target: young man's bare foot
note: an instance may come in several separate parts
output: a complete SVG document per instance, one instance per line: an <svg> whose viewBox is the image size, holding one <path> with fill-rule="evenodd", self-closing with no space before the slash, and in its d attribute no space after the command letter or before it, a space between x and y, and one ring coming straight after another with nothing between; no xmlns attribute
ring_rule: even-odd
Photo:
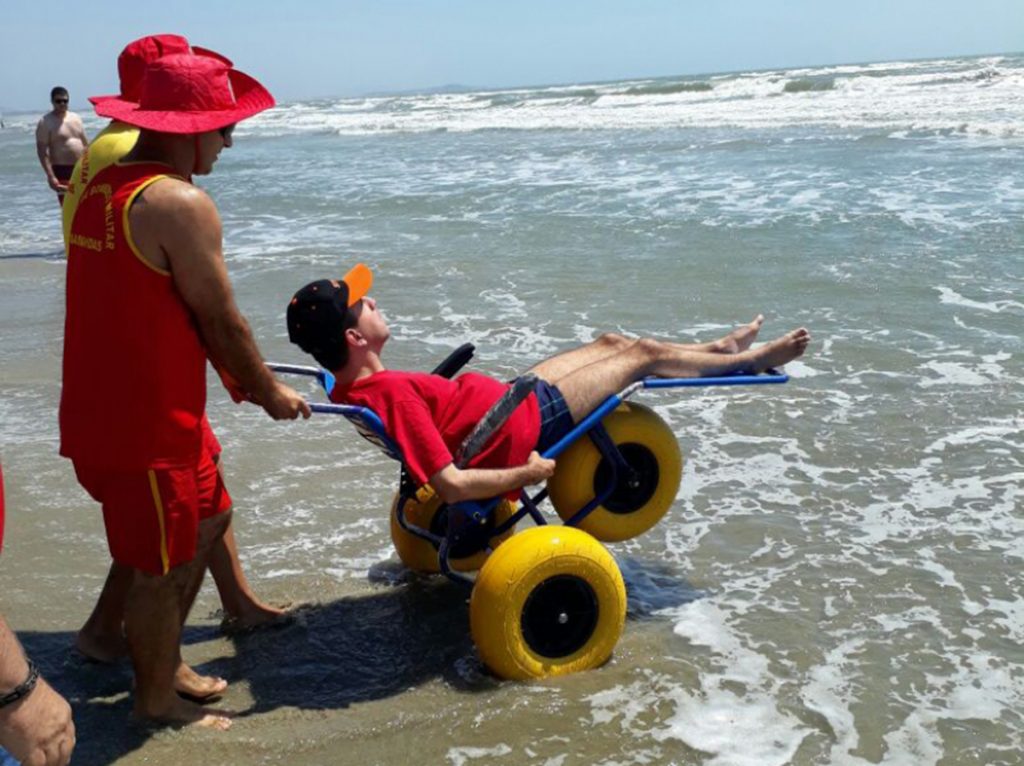
<svg viewBox="0 0 1024 766"><path fill-rule="evenodd" d="M773 341L767 343L752 351L748 351L743 355L749 357L754 371L759 373L769 369L781 366L801 356L805 351L810 341L810 333L804 328L799 328Z"/></svg>
<svg viewBox="0 0 1024 766"><path fill-rule="evenodd" d="M740 326L722 338L714 342L710 350L715 353L737 353L747 350L755 340L764 321L764 316L759 313L750 323Z"/></svg>
<svg viewBox="0 0 1024 766"><path fill-rule="evenodd" d="M197 673L189 666L182 661L176 670L173 684L176 692L188 699L196 701L203 701L221 694L227 689L228 683L225 679L213 676L203 676Z"/></svg>
<svg viewBox="0 0 1024 766"><path fill-rule="evenodd" d="M232 726L231 714L226 712L212 710L195 703L176 697L158 708L147 710L137 702L133 713L135 718L151 724L177 726L177 727L193 725L223 731L227 730Z"/></svg>
<svg viewBox="0 0 1024 766"><path fill-rule="evenodd" d="M737 344L737 350L741 352L747 350L755 340L764 322L764 315L758 314L751 322L738 328L727 336Z"/></svg>
<svg viewBox="0 0 1024 766"><path fill-rule="evenodd" d="M83 629L76 635L75 647L79 653L89 660L106 664L114 663L127 655L128 648L126 639L123 634L113 635L102 635L89 632Z"/></svg>

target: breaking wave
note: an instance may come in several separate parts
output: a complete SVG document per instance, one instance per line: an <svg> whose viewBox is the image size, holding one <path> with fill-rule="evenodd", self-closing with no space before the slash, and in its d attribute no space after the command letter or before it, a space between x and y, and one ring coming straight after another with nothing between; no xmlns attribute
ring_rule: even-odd
<svg viewBox="0 0 1024 766"><path fill-rule="evenodd" d="M827 91L835 89L835 80L831 77L826 77L822 78L800 78L788 81L783 88L783 92L788 93L799 93L811 91Z"/></svg>
<svg viewBox="0 0 1024 766"><path fill-rule="evenodd" d="M625 95L669 95L678 93L699 92L708 92L713 90L713 86L709 82L682 82L662 83L632 87L625 91Z"/></svg>

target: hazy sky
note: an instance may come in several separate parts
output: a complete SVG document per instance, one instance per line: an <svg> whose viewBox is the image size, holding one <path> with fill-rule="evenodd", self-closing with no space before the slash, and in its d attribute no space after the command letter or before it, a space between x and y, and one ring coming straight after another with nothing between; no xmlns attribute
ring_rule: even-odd
<svg viewBox="0 0 1024 766"><path fill-rule="evenodd" d="M1024 0L614 0L420 0L155 0L76 2L65 0L0 0L0 109L46 110L51 86L62 83L71 91L73 108L86 108L85 96L116 92L116 57L125 43L148 33L177 32L199 45L219 50L267 85L280 101L445 85L502 86L580 82L727 71L1016 51L1024 50Z"/></svg>

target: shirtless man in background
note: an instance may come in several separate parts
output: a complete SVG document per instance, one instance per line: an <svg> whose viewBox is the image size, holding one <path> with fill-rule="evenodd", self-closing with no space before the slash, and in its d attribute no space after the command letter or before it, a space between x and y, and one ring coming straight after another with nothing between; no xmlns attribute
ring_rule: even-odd
<svg viewBox="0 0 1024 766"><path fill-rule="evenodd" d="M36 130L36 144L38 157L46 175L49 185L57 194L59 203L62 205L65 190L75 164L84 152L88 142L80 116L68 110L69 94L65 88L58 86L51 89L51 102L54 108L39 120Z"/></svg>

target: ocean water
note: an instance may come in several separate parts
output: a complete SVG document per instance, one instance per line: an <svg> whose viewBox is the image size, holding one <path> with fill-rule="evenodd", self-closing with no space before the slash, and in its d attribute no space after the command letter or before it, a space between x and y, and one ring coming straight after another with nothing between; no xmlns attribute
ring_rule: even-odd
<svg viewBox="0 0 1024 766"><path fill-rule="evenodd" d="M212 175L199 181L220 206L237 298L269 360L305 362L285 338L284 307L295 288L363 261L376 271L375 293L395 332L385 359L394 368L428 368L462 341L478 345L474 369L505 377L606 329L685 340L713 337L763 311L766 338L803 324L815 339L787 386L642 395L674 427L687 460L682 485L669 515L646 536L610 547L625 575L630 605L625 633L610 664L585 674L528 684L500 682L484 673L469 639L465 593L444 582L408 576L393 557L386 521L397 468L338 421L274 424L252 406L235 406L211 383L210 417L223 443L244 566L265 599L310 603L291 627L229 639L219 635L216 593L207 585L188 624L185 658L234 682L220 706L240 712L231 732L152 732L128 724L130 672L81 664L67 651L106 574L101 516L56 452L64 277L57 209L34 157L32 115L5 115L0 140L0 441L8 494L8 534L0 570L0 607L56 686L73 700L79 731L78 763L179 763L182 758L234 763L536 765L1024 764L1024 451L1024 175L1024 56L991 56L474 92L345 99L287 104L241 125Z"/></svg>

